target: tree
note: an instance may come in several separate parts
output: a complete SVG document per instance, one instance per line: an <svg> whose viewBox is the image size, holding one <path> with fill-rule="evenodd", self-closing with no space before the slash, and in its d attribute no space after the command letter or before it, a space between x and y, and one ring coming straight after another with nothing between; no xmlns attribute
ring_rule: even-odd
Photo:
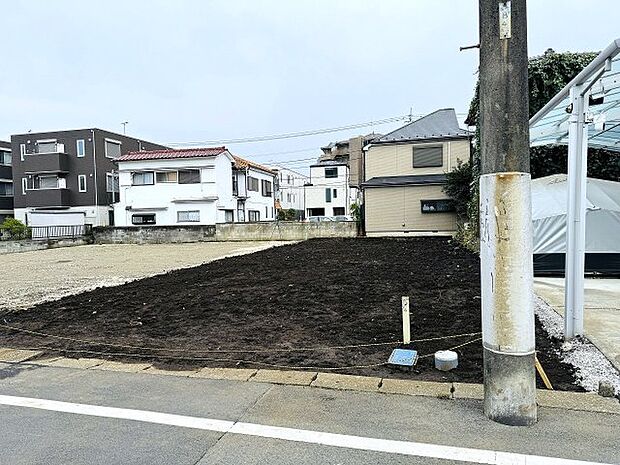
<svg viewBox="0 0 620 465"><path fill-rule="evenodd" d="M598 52L571 53L557 53L549 48L542 56L530 58L528 67L529 101L529 113L531 117L539 110L597 56ZM478 231L478 194L477 196L480 157L479 144L480 136L478 128L479 110L479 88L477 83L466 121L467 125L476 126L473 151L472 180L468 203L469 231L474 231L477 237ZM567 147L560 145L551 145L530 148L530 163L532 179L540 177L567 172ZM596 178L616 181L620 180L620 153L600 149L588 149L588 176ZM462 179L463 186L457 190L462 191L465 187L466 180Z"/></svg>

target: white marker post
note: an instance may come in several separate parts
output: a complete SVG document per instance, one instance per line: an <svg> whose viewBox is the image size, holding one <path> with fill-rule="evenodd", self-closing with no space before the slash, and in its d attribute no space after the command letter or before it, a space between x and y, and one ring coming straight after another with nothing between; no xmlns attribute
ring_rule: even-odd
<svg viewBox="0 0 620 465"><path fill-rule="evenodd" d="M411 341L410 336L410 304L408 296L402 296L402 313L403 335L403 343L408 345Z"/></svg>

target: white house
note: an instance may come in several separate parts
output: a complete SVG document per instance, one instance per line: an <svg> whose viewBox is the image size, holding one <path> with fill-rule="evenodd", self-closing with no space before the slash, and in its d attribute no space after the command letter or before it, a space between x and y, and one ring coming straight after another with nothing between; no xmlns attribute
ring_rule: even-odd
<svg viewBox="0 0 620 465"><path fill-rule="evenodd" d="M163 150L131 152L116 159L118 166L120 200L115 206L115 224L119 226L216 224L224 222L274 220L273 173L268 169L234 156L224 147L211 148L197 148L178 150Z"/></svg>
<svg viewBox="0 0 620 465"><path fill-rule="evenodd" d="M234 221L244 222L269 221L274 221L276 217L274 194L275 173L270 169L257 163L233 155L234 163L234 169L237 181L233 180L233 192L237 199L238 206L237 211L237 215Z"/></svg>
<svg viewBox="0 0 620 465"><path fill-rule="evenodd" d="M279 166L272 166L271 169L276 173L275 190L276 207L287 210L292 209L302 213L304 212L304 185L309 181L309 177L292 170Z"/></svg>
<svg viewBox="0 0 620 465"><path fill-rule="evenodd" d="M310 166L310 180L305 189L305 209L307 216L325 216L350 215L350 206L357 200L357 189L349 186L349 168L346 161L326 160Z"/></svg>

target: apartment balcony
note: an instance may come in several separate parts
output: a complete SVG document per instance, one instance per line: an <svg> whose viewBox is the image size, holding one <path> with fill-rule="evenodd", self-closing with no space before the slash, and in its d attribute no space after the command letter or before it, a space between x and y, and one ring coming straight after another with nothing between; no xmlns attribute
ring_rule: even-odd
<svg viewBox="0 0 620 465"><path fill-rule="evenodd" d="M13 196L6 196L0 195L0 210L11 210L14 208L13 205Z"/></svg>
<svg viewBox="0 0 620 465"><path fill-rule="evenodd" d="M71 205L70 198L70 193L69 189L63 188L57 189L32 189L26 191L26 201L27 207L68 207Z"/></svg>
<svg viewBox="0 0 620 465"><path fill-rule="evenodd" d="M50 152L44 153L27 154L24 156L23 167L25 173L39 173L43 172L58 173L65 173L69 172L69 158L67 154L59 152Z"/></svg>

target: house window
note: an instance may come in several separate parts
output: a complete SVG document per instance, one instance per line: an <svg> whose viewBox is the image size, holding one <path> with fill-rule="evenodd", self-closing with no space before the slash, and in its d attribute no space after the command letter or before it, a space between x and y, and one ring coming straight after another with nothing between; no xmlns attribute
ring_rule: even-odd
<svg viewBox="0 0 620 465"><path fill-rule="evenodd" d="M0 165L2 165L11 166L12 162L12 157L11 152L0 151Z"/></svg>
<svg viewBox="0 0 620 465"><path fill-rule="evenodd" d="M178 179L177 172L175 171L169 171L167 172L157 172L156 175L156 182L159 183L172 183L177 182L177 177Z"/></svg>
<svg viewBox="0 0 620 465"><path fill-rule="evenodd" d="M345 214L345 208L343 207L334 207L333 210L333 215L336 216L344 216Z"/></svg>
<svg viewBox="0 0 620 465"><path fill-rule="evenodd" d="M200 222L200 211L178 211L177 214L177 222Z"/></svg>
<svg viewBox="0 0 620 465"><path fill-rule="evenodd" d="M256 178L250 176L246 179L248 179L248 190L258 192L259 188L259 180Z"/></svg>
<svg viewBox="0 0 620 465"><path fill-rule="evenodd" d="M338 176L338 168L336 167L332 168L325 168L325 178L337 178Z"/></svg>
<svg viewBox="0 0 620 465"><path fill-rule="evenodd" d="M233 196L238 196L238 178L236 173L233 173L232 176L232 184Z"/></svg>
<svg viewBox="0 0 620 465"><path fill-rule="evenodd" d="M452 212L456 211L455 206L453 200L449 199L437 199L435 200L421 200L421 213L441 213Z"/></svg>
<svg viewBox="0 0 620 465"><path fill-rule="evenodd" d="M86 177L85 175L78 175L78 191L81 192L87 192Z"/></svg>
<svg viewBox="0 0 620 465"><path fill-rule="evenodd" d="M26 154L26 145L24 144L20 144L20 160L23 161Z"/></svg>
<svg viewBox="0 0 620 465"><path fill-rule="evenodd" d="M136 172L132 174L132 185L136 186L141 185L154 185L154 172Z"/></svg>
<svg viewBox="0 0 620 465"><path fill-rule="evenodd" d="M122 142L110 139L105 139L105 156L109 158L117 158L121 156L121 148Z"/></svg>
<svg viewBox="0 0 620 465"><path fill-rule="evenodd" d="M149 214L136 214L132 215L132 224L137 225L141 225L156 224L156 215L153 213Z"/></svg>
<svg viewBox="0 0 620 465"><path fill-rule="evenodd" d="M289 193L287 193L287 202L291 202L291 194Z"/></svg>
<svg viewBox="0 0 620 465"><path fill-rule="evenodd" d="M178 184L193 184L200 183L200 170L196 169L190 170L178 170Z"/></svg>
<svg viewBox="0 0 620 465"><path fill-rule="evenodd" d="M260 212L255 210L249 210L248 213L248 220L251 222L256 222L260 221Z"/></svg>
<svg viewBox="0 0 620 465"><path fill-rule="evenodd" d="M118 193L119 191L119 179L118 174L114 173L108 173L110 172L106 173L106 192L111 193Z"/></svg>
<svg viewBox="0 0 620 465"><path fill-rule="evenodd" d="M262 196L267 197L271 197L272 195L272 182L266 180L262 180L261 182L262 186Z"/></svg>
<svg viewBox="0 0 620 465"><path fill-rule="evenodd" d="M85 141L82 139L79 140L77 140L76 145L77 158L78 157L84 157L85 155Z"/></svg>
<svg viewBox="0 0 620 465"><path fill-rule="evenodd" d="M436 167L442 167L443 163L443 148L441 144L437 146L413 147L413 168Z"/></svg>
<svg viewBox="0 0 620 465"><path fill-rule="evenodd" d="M239 222L244 222L245 220L245 202L242 200L238 200L237 203L237 218Z"/></svg>
<svg viewBox="0 0 620 465"><path fill-rule="evenodd" d="M26 189L28 190L51 189L66 188L66 180L55 175L47 175L45 176L34 176L25 178L26 182Z"/></svg>
<svg viewBox="0 0 620 465"><path fill-rule="evenodd" d="M233 223L234 221L234 210L225 210L225 222L228 223Z"/></svg>
<svg viewBox="0 0 620 465"><path fill-rule="evenodd" d="M330 188L326 188L325 191L325 199L326 203L330 203L332 199L331 193L332 195L332 189Z"/></svg>
<svg viewBox="0 0 620 465"><path fill-rule="evenodd" d="M333 189L333 190L332 194L333 198L337 198L337 189Z"/></svg>
<svg viewBox="0 0 620 465"><path fill-rule="evenodd" d="M11 182L0 182L0 197L4 196L5 197L12 197L14 194L13 187L13 183Z"/></svg>
<svg viewBox="0 0 620 465"><path fill-rule="evenodd" d="M26 178L22 178L22 195L26 195L26 191L28 186L28 179Z"/></svg>
<svg viewBox="0 0 620 465"><path fill-rule="evenodd" d="M56 148L57 142L54 138L53 140L47 140L37 141L37 152L41 154L49 153L53 153L56 152Z"/></svg>

